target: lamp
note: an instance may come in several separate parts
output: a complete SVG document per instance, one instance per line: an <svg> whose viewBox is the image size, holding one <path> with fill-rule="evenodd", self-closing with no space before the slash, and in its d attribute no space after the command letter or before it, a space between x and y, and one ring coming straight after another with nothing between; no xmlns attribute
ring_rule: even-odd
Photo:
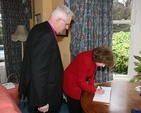
<svg viewBox="0 0 141 113"><path fill-rule="evenodd" d="M26 29L26 26L24 25L17 25L17 29L15 33L13 34L12 35L12 41L16 42L17 41L21 41L22 55L22 60L23 58L23 52L24 54L23 47L23 41L24 43L27 39L28 33Z"/></svg>

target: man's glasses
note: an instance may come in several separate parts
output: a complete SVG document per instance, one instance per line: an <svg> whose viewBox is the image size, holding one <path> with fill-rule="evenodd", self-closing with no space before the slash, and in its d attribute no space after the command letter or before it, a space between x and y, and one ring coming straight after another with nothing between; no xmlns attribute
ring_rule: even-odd
<svg viewBox="0 0 141 113"><path fill-rule="evenodd" d="M70 23L68 23L63 19L61 18L61 21L62 19L65 23L67 27L68 25L69 27Z"/></svg>

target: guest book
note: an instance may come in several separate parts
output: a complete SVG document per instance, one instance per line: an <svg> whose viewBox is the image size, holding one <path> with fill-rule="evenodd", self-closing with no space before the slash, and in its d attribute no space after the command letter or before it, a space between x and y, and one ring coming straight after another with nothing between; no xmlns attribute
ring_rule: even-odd
<svg viewBox="0 0 141 113"><path fill-rule="evenodd" d="M111 87L106 87L102 86L102 90L103 88L105 90L104 94L100 95L99 94L95 94L93 98L93 101L101 102L109 104L110 102L111 91ZM97 89L100 89L100 86L98 86Z"/></svg>

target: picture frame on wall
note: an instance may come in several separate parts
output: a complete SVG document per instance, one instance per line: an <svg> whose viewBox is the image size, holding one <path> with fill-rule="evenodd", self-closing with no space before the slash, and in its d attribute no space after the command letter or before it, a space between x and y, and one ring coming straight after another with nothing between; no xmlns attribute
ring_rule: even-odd
<svg viewBox="0 0 141 113"><path fill-rule="evenodd" d="M68 30L63 30L62 33L57 34L57 36L65 36L63 37L68 36Z"/></svg>
<svg viewBox="0 0 141 113"><path fill-rule="evenodd" d="M40 14L35 14L35 25L41 23L41 14L39 13Z"/></svg>

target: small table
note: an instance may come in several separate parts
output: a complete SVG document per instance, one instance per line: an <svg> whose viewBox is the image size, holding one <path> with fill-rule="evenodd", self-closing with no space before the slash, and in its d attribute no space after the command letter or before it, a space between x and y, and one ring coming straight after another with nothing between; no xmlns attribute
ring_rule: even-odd
<svg viewBox="0 0 141 113"><path fill-rule="evenodd" d="M107 82L100 85L103 86L108 86L112 87L111 94L110 104L106 104L98 102L94 102L93 99L94 94L90 94L86 92L83 93L81 99L81 104L83 109L85 113L131 113L131 109L139 109L137 110L141 109L139 108L141 104L141 98L137 92L135 91L135 87L141 85L141 82L135 82L131 83L127 81L114 81L110 82Z"/></svg>

